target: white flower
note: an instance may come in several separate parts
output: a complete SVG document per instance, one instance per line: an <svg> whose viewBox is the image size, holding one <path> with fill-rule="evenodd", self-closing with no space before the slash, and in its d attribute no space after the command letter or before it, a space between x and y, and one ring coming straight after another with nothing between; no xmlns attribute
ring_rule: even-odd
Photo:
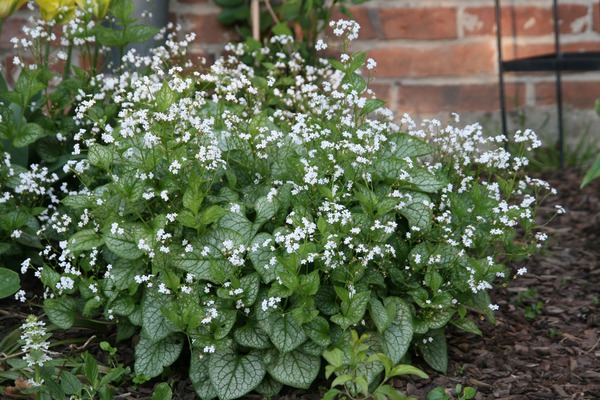
<svg viewBox="0 0 600 400"><path fill-rule="evenodd" d="M316 43L315 46L315 50L319 51L327 49L328 46L327 45L323 40L319 39Z"/></svg>

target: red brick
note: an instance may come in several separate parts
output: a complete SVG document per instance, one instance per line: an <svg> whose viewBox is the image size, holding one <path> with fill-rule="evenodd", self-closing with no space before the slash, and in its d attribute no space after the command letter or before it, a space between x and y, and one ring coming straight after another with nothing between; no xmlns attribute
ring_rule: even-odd
<svg viewBox="0 0 600 400"><path fill-rule="evenodd" d="M502 7L501 12L502 16L501 25L503 36L539 36L552 34L554 31L552 7L548 1L548 7L523 6L513 7ZM475 7L465 8L462 26L466 36L491 35L496 33L495 8L491 7ZM560 31L563 34L580 33L574 32L572 24L580 18L586 18L589 6L572 4L559 5Z"/></svg>
<svg viewBox="0 0 600 400"><path fill-rule="evenodd" d="M594 31L599 32L600 32L600 2L599 4L595 4L593 10L593 27Z"/></svg>
<svg viewBox="0 0 600 400"><path fill-rule="evenodd" d="M384 101L388 103L386 107L391 107L391 97L392 85L388 83L379 83L375 82L369 84L369 88L374 91L377 98Z"/></svg>
<svg viewBox="0 0 600 400"><path fill-rule="evenodd" d="M181 21L185 32L195 32L197 36L196 42L201 43L219 43L237 40L239 37L234 30L227 27L219 22L217 18L218 14L210 14L202 15L186 14L181 16Z"/></svg>
<svg viewBox="0 0 600 400"><path fill-rule="evenodd" d="M457 37L457 32L456 9L447 7L430 7L426 8L383 8L379 9L379 13L382 29L386 38L391 39L444 39Z"/></svg>
<svg viewBox="0 0 600 400"><path fill-rule="evenodd" d="M413 46L403 45L387 48L376 49L369 52L369 56L375 59L378 64L373 75L381 77L404 77L461 76L477 74L493 73L496 65L496 55L495 44L491 42L485 43L459 43Z"/></svg>
<svg viewBox="0 0 600 400"><path fill-rule="evenodd" d="M562 92L563 104L567 104L580 109L593 109L595 102L600 96L600 84L597 80L593 81L562 81ZM535 97L536 105L547 105L556 103L555 82L542 82L535 85Z"/></svg>
<svg viewBox="0 0 600 400"><path fill-rule="evenodd" d="M368 8L362 7L347 7L351 14L351 17L342 13L336 9L332 15L331 21L336 21L340 19L346 19L344 20L353 19L360 24L359 38L364 40L380 38L381 35L378 34ZM327 29L327 33L331 38L333 35L332 30L328 27Z"/></svg>
<svg viewBox="0 0 600 400"><path fill-rule="evenodd" d="M0 49L12 48L13 46L10 42L10 38L16 37L20 39L24 37L22 30L23 26L27 24L26 19L17 17L13 15L4 21L2 31L0 37Z"/></svg>
<svg viewBox="0 0 600 400"><path fill-rule="evenodd" d="M555 51L554 43L552 42L534 44L522 43L510 43L510 41L506 41L503 44L503 59L506 60L543 55L548 54L553 54ZM573 52L600 51L600 41L596 42L583 42L567 43L561 44L561 52Z"/></svg>
<svg viewBox="0 0 600 400"><path fill-rule="evenodd" d="M461 84L459 85L401 85L398 90L398 112L405 112L424 115L438 114L442 112L451 112L486 111L499 110L499 89L497 84ZM508 84L506 87L507 105L512 108L524 104L524 86L520 84Z"/></svg>

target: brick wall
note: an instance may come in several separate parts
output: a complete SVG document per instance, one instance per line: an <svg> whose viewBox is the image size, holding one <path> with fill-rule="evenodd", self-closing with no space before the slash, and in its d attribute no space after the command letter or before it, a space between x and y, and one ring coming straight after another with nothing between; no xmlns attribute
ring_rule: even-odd
<svg viewBox="0 0 600 400"><path fill-rule="evenodd" d="M455 112L496 117L499 108L498 93L498 71L494 4L494 0L372 0L351 10L362 27L360 39L354 43L353 50L367 50L378 63L373 86L380 97L388 101L391 108L399 112L408 112L419 117L446 114ZM502 8L503 51L506 59L552 52L553 44L551 0L501 0ZM225 42L237 39L235 32L220 25L216 18L221 9L211 0L171 0L170 7L171 19L182 24L184 30L197 32L198 38L192 49L193 53L212 59L221 52ZM559 0L561 20L561 38L565 51L600 51L600 13L598 0ZM520 106L553 112L554 94L554 75L550 73L506 74L508 103L513 107ZM600 74L596 72L563 74L564 102L573 110L591 110L595 99L600 97ZM10 35L23 23L22 16L18 14L7 21L0 45L5 48Z"/></svg>
<svg viewBox="0 0 600 400"><path fill-rule="evenodd" d="M455 111L464 114L487 115L497 122L496 112L499 108L497 55L494 0L372 0L362 5L351 8L355 17L362 27L360 40L354 43L353 50L367 50L378 63L373 87L381 98L387 100L392 108L400 112L409 112L420 117L444 114ZM553 50L552 0L501 0L502 10L503 52L506 59L542 54ZM559 0L561 20L561 41L566 51L600 51L600 13L598 0ZM188 30L194 30L200 35L194 51L212 56L220 51L223 39L235 39L235 35L214 21L220 10L211 0L171 0L171 15ZM553 113L554 107L547 107L555 103L553 73L506 74L508 104L513 108L520 106L530 109L543 109L545 113ZM563 77L564 101L569 109L591 110L596 98L600 97L600 74L595 72L581 73L565 73Z"/></svg>

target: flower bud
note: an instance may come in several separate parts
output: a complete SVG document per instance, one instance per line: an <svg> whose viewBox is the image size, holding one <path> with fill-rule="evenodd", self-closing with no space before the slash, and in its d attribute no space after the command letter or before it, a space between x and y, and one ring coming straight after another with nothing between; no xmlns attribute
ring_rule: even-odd
<svg viewBox="0 0 600 400"><path fill-rule="evenodd" d="M35 0L40 8L42 18L46 21L53 21L59 24L62 24L70 20L74 15L76 6L75 4L75 0Z"/></svg>
<svg viewBox="0 0 600 400"><path fill-rule="evenodd" d="M18 10L21 6L27 2L27 0L2 0L0 3L0 20L4 20Z"/></svg>
<svg viewBox="0 0 600 400"><path fill-rule="evenodd" d="M103 19L106 15L110 6L111 0L75 0L77 4L80 8L86 12L90 12L98 19Z"/></svg>

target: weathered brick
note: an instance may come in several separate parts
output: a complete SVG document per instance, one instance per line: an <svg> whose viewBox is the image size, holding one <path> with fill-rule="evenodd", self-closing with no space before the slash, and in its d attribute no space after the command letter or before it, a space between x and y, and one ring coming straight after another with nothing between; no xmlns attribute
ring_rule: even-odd
<svg viewBox="0 0 600 400"><path fill-rule="evenodd" d="M414 46L410 45L398 45L393 47L381 48L370 51L369 56L375 59L379 65L374 71L374 76L385 77L427 77L438 76L442 77L463 76L477 74L494 73L496 62L496 53L494 43L490 42L480 43L455 43Z"/></svg>
<svg viewBox="0 0 600 400"><path fill-rule="evenodd" d="M446 85L426 85L422 84L414 85L401 85L398 89L398 98L397 111L421 115L429 115L447 112L490 111L500 109L499 96L499 89L497 84L468 84ZM510 108L524 104L524 86L520 84L507 84L506 88L507 104Z"/></svg>
<svg viewBox="0 0 600 400"><path fill-rule="evenodd" d="M501 7L501 27L503 36L540 36L552 34L554 30L552 8L549 1L547 7L526 6L506 7ZM492 5L487 7L469 7L464 10L461 26L465 36L490 35L496 34L495 9ZM559 6L560 32L566 34L579 33L587 28L587 20L588 6L579 4L563 4Z"/></svg>
<svg viewBox="0 0 600 400"><path fill-rule="evenodd" d="M387 39L449 39L457 37L456 26L456 8L452 7L428 7L426 8L383 8L379 9L379 16L384 34Z"/></svg>
<svg viewBox="0 0 600 400"><path fill-rule="evenodd" d="M26 19L18 17L15 14L4 21L2 31L0 37L0 48L5 49L9 49L14 46L10 43L10 39L14 37L21 38L23 37L22 27L27 24Z"/></svg>
<svg viewBox="0 0 600 400"><path fill-rule="evenodd" d="M383 83L373 82L368 87L374 91L377 98L384 101L388 103L385 107L390 107L392 98L391 93L393 89L392 84L388 83Z"/></svg>
<svg viewBox="0 0 600 400"><path fill-rule="evenodd" d="M233 29L227 27L220 23L217 18L218 14L204 14L202 15L187 14L180 16L185 32L195 32L197 36L197 42L204 43L223 43L239 39L239 38Z"/></svg>
<svg viewBox="0 0 600 400"><path fill-rule="evenodd" d="M588 81L567 81L563 80L562 85L562 92L563 104L569 105L581 109L593 109L595 102L600 96L600 82L597 79ZM535 97L536 105L547 105L556 103L555 82L541 82L535 85Z"/></svg>
<svg viewBox="0 0 600 400"><path fill-rule="evenodd" d="M508 41L503 44L503 60L511 60L517 58L531 57L540 55L553 54L555 51L554 42L538 43L511 43ZM584 42L562 43L560 47L562 52L579 52L600 51L600 41L597 42L589 41Z"/></svg>
<svg viewBox="0 0 600 400"><path fill-rule="evenodd" d="M456 8L452 7L443 7L409 8L405 7L403 8L379 8L379 15L382 29L386 38L391 39L445 39L457 37L457 28Z"/></svg>

